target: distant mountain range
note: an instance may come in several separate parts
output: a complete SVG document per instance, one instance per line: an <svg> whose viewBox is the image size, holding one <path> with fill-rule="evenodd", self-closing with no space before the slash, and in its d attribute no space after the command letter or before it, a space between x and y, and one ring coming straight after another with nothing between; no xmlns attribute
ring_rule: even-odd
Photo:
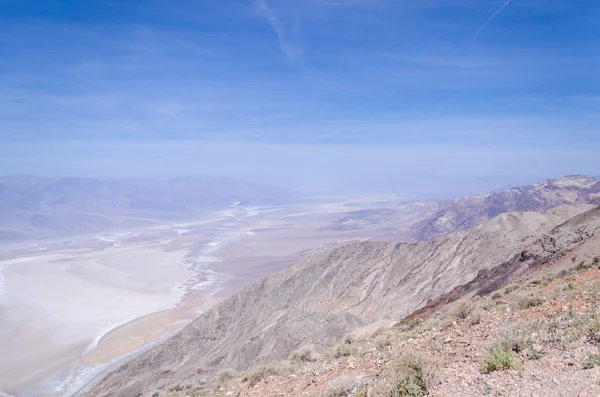
<svg viewBox="0 0 600 397"><path fill-rule="evenodd" d="M594 177L577 175L573 175L557 179L551 179L537 184L509 189L504 191L464 197L455 199L447 203L433 215L413 225L413 236L418 240L428 240L447 233L466 230L483 223L500 214L508 212L541 211L561 205L583 203L600 204L600 180Z"/></svg>
<svg viewBox="0 0 600 397"><path fill-rule="evenodd" d="M184 178L165 180L123 180L107 181L89 178L45 178L29 175L15 175L0 178L0 241L17 239L27 237L46 237L58 234L88 232L136 224L130 217L170 218L230 205L234 203L258 204L279 203L296 199L295 194L284 189L227 179L207 178Z"/></svg>

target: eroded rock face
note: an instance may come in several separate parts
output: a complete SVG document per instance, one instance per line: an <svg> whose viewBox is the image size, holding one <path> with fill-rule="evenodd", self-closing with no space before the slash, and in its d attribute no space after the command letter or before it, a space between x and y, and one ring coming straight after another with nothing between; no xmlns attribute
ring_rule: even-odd
<svg viewBox="0 0 600 397"><path fill-rule="evenodd" d="M559 207L543 213L525 213L503 214L484 224L469 231L445 236L424 243L400 244L373 241L356 243L317 253L247 288L208 311L178 334L163 344L138 356L111 373L90 392L92 396L121 395L132 388L145 395L161 387L168 387L176 384L195 383L222 368L246 369L256 364L285 358L296 348L309 344L318 348L333 344L348 332L373 322L385 319L398 319L425 305L428 301L474 279L482 269L490 269L517 256L526 247L567 220L594 207L582 205Z"/></svg>
<svg viewBox="0 0 600 397"><path fill-rule="evenodd" d="M428 240L443 234L465 230L483 223L502 213L520 211L543 211L560 205L582 203L600 204L600 181L593 177L575 175L565 177L555 180L548 180L538 184L516 188L496 193L489 193L476 196L471 196L455 199L448 203L432 216L416 224L413 228L413 235L418 240Z"/></svg>

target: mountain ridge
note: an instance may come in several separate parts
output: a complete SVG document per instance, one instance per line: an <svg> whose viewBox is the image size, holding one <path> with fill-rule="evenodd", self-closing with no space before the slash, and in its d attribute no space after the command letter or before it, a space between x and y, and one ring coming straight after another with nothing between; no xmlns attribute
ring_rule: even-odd
<svg viewBox="0 0 600 397"><path fill-rule="evenodd" d="M584 203L600 204L600 180L593 177L581 175L569 175L558 179L549 179L539 183L508 189L503 191L456 198L446 203L434 215L415 224L412 228L412 233L416 240L428 240L444 234L468 229L478 225L502 213L524 211L543 211L558 205Z"/></svg>

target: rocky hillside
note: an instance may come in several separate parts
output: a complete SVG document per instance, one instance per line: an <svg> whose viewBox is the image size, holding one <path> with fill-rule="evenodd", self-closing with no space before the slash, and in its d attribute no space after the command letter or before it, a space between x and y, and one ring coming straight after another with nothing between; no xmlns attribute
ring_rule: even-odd
<svg viewBox="0 0 600 397"><path fill-rule="evenodd" d="M562 204L593 203L600 204L600 181L596 178L585 176L569 176L554 180L549 180L534 185L515 188L500 192L460 198L455 199L445 205L431 217L417 223L413 228L413 235L418 240L428 240L447 233L465 230L481 224L502 213L521 211L543 211Z"/></svg>
<svg viewBox="0 0 600 397"><path fill-rule="evenodd" d="M262 281L249 287L210 310L165 343L131 360L110 374L89 392L89 396L136 396L171 389L183 384L199 384L210 379L219 369L230 368L236 371L245 371L251 366L288 357L293 350L306 346L319 350L333 344L349 332L368 325L402 318L480 277L502 265L520 257L545 234L550 233L558 226L593 207L581 205L560 207L541 213L519 213L503 214L476 228L423 243L399 244L376 242L362 242L317 253Z"/></svg>
<svg viewBox="0 0 600 397"><path fill-rule="evenodd" d="M160 391L158 395L172 397L184 396L247 397L285 396L337 397L341 396L370 397L423 396L435 397L458 396L473 397L488 396L541 397L590 397L600 395L600 317L597 310L600 299L600 236L596 235L575 245L516 278L512 282L490 294L465 297L449 305L437 307L435 312L413 316L388 329L380 328L347 337L337 345L321 353L303 349L290 356L289 360L254 368L241 376L223 371L214 385L180 384L181 391Z"/></svg>

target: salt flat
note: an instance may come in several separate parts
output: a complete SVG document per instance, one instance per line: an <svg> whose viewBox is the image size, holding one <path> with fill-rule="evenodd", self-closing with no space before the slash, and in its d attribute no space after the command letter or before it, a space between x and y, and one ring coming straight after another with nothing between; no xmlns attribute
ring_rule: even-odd
<svg viewBox="0 0 600 397"><path fill-rule="evenodd" d="M292 263L311 250L377 234L387 223L376 223L352 230L332 230L325 228L353 208L336 201L331 203L268 208L235 208L215 213L203 220L108 234L76 237L71 240L57 240L0 248L0 266L2 278L0 348L0 389L18 395L70 396L103 371L106 367L180 329L214 304L236 292L243 287ZM414 221L406 217L392 220L395 226Z"/></svg>

